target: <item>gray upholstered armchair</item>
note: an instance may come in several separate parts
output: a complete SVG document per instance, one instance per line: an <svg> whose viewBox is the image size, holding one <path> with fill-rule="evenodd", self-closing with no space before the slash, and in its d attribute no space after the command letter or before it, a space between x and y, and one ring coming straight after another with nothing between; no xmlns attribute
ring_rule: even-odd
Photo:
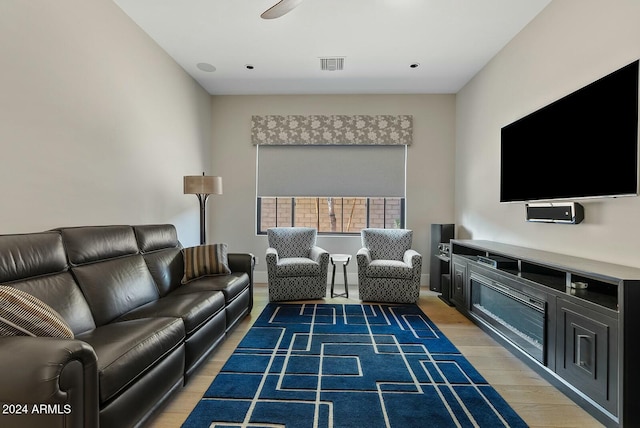
<svg viewBox="0 0 640 428"><path fill-rule="evenodd" d="M362 248L357 253L359 292L360 299L364 301L373 301L399 303L416 303L419 297L422 257L419 253L411 249L412 241L412 231L407 229L386 229L368 228L361 231Z"/></svg>
<svg viewBox="0 0 640 428"><path fill-rule="evenodd" d="M329 253L316 245L317 230L313 228L299 227L276 227L267 230L269 247L266 252L266 258L268 277L269 301L301 300L306 299L317 299L326 297Z"/></svg>

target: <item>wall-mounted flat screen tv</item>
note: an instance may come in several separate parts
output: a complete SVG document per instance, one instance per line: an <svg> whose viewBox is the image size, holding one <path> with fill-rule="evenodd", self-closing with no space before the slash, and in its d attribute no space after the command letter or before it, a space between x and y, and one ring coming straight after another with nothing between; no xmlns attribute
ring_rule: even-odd
<svg viewBox="0 0 640 428"><path fill-rule="evenodd" d="M536 111L502 128L501 133L501 156L500 201L505 202L627 196L638 194L638 78L639 60L628 65Z"/></svg>

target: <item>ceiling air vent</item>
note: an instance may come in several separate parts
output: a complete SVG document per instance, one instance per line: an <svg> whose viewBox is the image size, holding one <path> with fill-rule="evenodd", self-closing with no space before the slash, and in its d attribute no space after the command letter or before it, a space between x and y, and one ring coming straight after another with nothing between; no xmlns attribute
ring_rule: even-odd
<svg viewBox="0 0 640 428"><path fill-rule="evenodd" d="M329 71L344 70L344 57L328 57L326 58L320 58L321 66L321 70L325 71Z"/></svg>

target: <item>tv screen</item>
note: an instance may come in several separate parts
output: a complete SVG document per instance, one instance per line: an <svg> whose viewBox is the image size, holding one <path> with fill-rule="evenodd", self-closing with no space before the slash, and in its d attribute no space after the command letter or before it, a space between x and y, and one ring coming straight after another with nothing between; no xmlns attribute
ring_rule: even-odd
<svg viewBox="0 0 640 428"><path fill-rule="evenodd" d="M501 133L501 166L500 201L505 202L586 198L612 196L637 195L638 189L638 76L639 60L628 65L502 128Z"/></svg>

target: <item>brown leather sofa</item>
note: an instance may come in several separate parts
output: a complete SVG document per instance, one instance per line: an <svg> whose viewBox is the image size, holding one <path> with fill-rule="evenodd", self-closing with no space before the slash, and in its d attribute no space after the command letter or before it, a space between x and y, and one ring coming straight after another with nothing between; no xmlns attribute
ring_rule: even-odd
<svg viewBox="0 0 640 428"><path fill-rule="evenodd" d="M230 253L227 258L232 274L203 277L183 285L184 262L176 231L172 225L144 225L140 226L98 226L67 228L38 233L0 236L0 284L12 286L38 298L59 313L73 332L74 339L22 336L0 337L0 427L125 427L141 425L180 387L224 338L226 333L252 310L254 257L250 254Z"/></svg>

